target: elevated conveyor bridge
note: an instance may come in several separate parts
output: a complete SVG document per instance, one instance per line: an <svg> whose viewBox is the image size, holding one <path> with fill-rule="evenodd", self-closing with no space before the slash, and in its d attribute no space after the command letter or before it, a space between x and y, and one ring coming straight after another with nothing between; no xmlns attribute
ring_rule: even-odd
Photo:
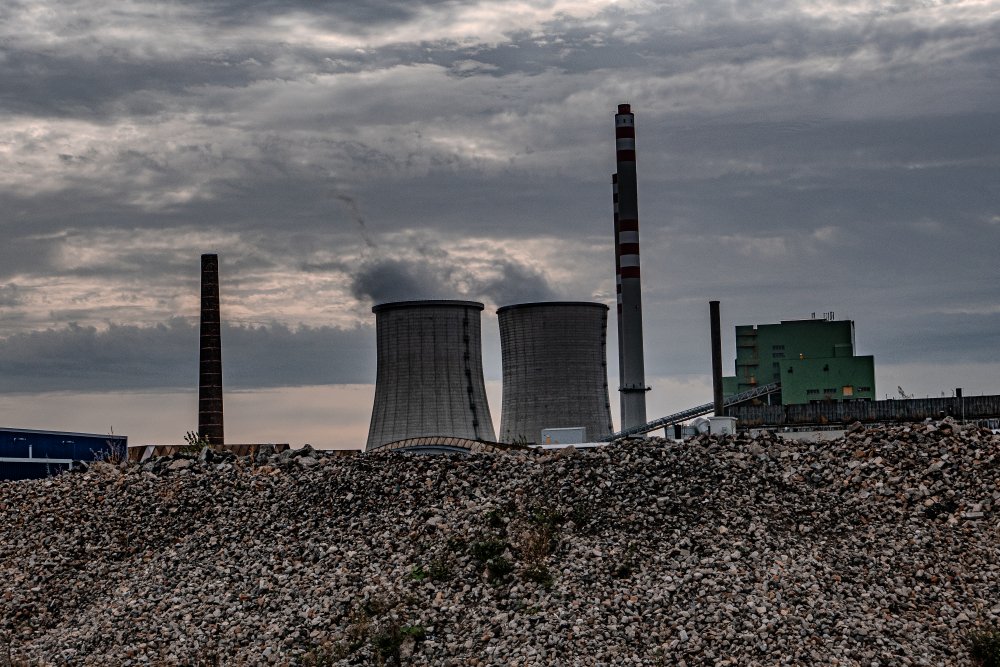
<svg viewBox="0 0 1000 667"><path fill-rule="evenodd" d="M710 402L650 421L643 425L626 429L608 436L602 440L609 442L647 433L654 430L672 425L713 412L714 404ZM766 384L732 396L724 400L724 406L729 407L757 398L774 393L780 390L780 383Z"/></svg>

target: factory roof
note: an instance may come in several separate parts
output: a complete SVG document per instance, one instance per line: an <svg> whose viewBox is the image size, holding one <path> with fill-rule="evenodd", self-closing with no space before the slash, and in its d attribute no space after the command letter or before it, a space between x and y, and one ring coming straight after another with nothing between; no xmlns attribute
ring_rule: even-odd
<svg viewBox="0 0 1000 667"><path fill-rule="evenodd" d="M46 430L29 429L8 427L0 427L0 432L13 433L19 433L39 435L67 436L80 437L93 437L113 439L125 439L127 436L119 434L101 434L89 433L69 432Z"/></svg>

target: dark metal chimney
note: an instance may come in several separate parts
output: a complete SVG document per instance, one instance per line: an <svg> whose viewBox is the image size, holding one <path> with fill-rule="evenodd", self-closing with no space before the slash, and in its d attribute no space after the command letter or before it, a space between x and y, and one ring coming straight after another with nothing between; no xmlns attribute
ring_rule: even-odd
<svg viewBox="0 0 1000 667"><path fill-rule="evenodd" d="M720 301L710 301L711 336L712 356L712 369L714 412L715 416L725 416L724 397L722 375L722 357L721 334Z"/></svg>
<svg viewBox="0 0 1000 667"><path fill-rule="evenodd" d="M201 301L199 399L198 433L200 438L213 445L224 444L220 304L219 293L218 256L214 254L202 254L201 259Z"/></svg>

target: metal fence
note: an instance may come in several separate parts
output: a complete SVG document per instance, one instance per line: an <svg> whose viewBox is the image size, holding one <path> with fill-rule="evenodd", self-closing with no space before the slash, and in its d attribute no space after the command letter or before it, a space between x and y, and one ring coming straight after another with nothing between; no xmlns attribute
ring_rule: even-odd
<svg viewBox="0 0 1000 667"><path fill-rule="evenodd" d="M875 401L822 402L802 405L775 406L759 405L747 405L728 408L728 414L737 418L741 426L827 424L848 424L856 421L867 422L920 421L928 418L939 419L948 416L958 419L976 420L1000 417L1000 395L912 399L894 399Z"/></svg>

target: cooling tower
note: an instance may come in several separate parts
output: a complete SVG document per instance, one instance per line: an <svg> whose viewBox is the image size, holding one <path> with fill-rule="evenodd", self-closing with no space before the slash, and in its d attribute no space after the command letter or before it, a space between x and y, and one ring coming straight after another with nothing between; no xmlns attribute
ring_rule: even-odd
<svg viewBox="0 0 1000 667"><path fill-rule="evenodd" d="M375 397L366 451L403 439L427 436L447 436L489 441L496 440L485 390L482 363L480 314L484 306L478 302L443 300L390 302L375 306L377 342L377 373Z"/></svg>
<svg viewBox="0 0 1000 667"><path fill-rule="evenodd" d="M541 429L586 427L586 441L596 441L612 433L607 377L606 352L606 332L608 308L605 304L584 302L547 302L506 306L498 309L503 367L503 392L500 434L502 442L541 442Z"/></svg>
<svg viewBox="0 0 1000 667"><path fill-rule="evenodd" d="M201 299L200 344L199 400L198 431L199 436L210 444L224 444L220 301L219 292L218 258L216 254L203 254L201 258Z"/></svg>

